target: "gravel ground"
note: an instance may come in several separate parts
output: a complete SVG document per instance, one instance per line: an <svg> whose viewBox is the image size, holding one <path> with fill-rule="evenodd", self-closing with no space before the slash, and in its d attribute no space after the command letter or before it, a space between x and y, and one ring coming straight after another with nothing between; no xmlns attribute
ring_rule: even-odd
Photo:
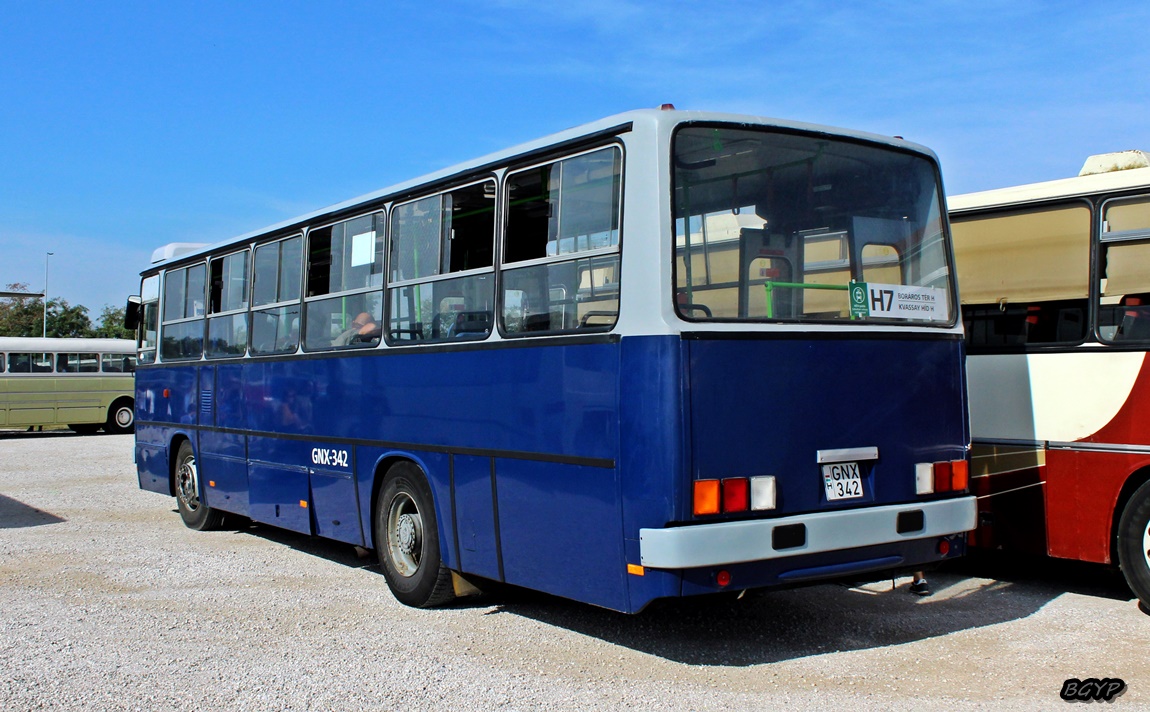
<svg viewBox="0 0 1150 712"><path fill-rule="evenodd" d="M971 563L931 575L936 595L919 599L906 593L907 579L857 587L823 586L750 596L738 601L679 600L655 603L639 616L627 616L516 589L431 612L403 607L392 598L373 558L360 559L354 548L264 527L197 534L182 526L171 499L137 489L130 436L76 436L62 432L28 433L0 432L0 708L7 710L220 710L500 709L607 710L827 708L876 710L1051 709L1065 706L1058 694L1066 678L1121 677L1129 686L1114 707L1150 710L1150 617L1142 612L1119 579L1099 567L1042 565L1032 569L1002 568L994 579Z"/></svg>

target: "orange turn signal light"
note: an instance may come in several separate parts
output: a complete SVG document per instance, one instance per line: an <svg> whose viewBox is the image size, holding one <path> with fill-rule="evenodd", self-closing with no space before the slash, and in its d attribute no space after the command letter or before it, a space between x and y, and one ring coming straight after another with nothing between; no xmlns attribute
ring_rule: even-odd
<svg viewBox="0 0 1150 712"><path fill-rule="evenodd" d="M716 514L720 512L720 480L696 480L694 484L693 497L693 514L700 515Z"/></svg>

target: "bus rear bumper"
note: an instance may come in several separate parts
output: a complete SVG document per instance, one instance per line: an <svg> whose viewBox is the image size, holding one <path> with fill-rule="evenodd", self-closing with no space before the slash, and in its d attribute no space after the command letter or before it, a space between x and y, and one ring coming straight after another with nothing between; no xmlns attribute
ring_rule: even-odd
<svg viewBox="0 0 1150 712"><path fill-rule="evenodd" d="M975 529L977 513L976 497L968 496L946 500L804 514L784 518L703 524L657 529L640 529L640 555L642 566L661 569L682 569L775 559L953 535Z"/></svg>

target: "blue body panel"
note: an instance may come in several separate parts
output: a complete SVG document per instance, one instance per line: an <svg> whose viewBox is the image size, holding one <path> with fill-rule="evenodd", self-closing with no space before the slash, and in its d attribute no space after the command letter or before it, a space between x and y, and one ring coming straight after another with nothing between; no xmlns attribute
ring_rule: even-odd
<svg viewBox="0 0 1150 712"><path fill-rule="evenodd" d="M426 473L433 492L443 560L452 569L620 610L637 611L654 598L717 590L711 571L647 571L629 576L627 564L639 564L639 529L689 523L692 479L772 474L778 476L780 508L764 516L914 500L914 463L965 457L961 340L794 339L763 336L739 339L656 336L580 341L563 340L463 349L390 349L352 354L141 367L137 373L137 458L141 487L168 494L172 441L185 436L195 445L209 505L289 529L365 546L373 546L373 498L390 462L410 459ZM843 551L782 563L739 565L741 580L764 586L818 578L877 562L916 565L939 558L923 546L887 547L880 551ZM815 450L877 446L881 456L868 471L865 500L825 503Z"/></svg>
<svg viewBox="0 0 1150 712"><path fill-rule="evenodd" d="M692 476L698 479L776 475L778 512L786 514L866 505L916 501L914 463L965 459L967 442L961 340L912 341L838 338L833 340L701 340L686 342L689 354L690 439L693 455ZM863 464L863 498L827 502L816 451L877 446L879 460Z"/></svg>

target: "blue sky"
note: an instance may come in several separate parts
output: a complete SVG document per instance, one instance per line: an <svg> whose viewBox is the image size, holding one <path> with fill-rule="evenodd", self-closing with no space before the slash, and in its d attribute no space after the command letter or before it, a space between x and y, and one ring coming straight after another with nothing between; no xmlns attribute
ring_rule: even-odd
<svg viewBox="0 0 1150 712"><path fill-rule="evenodd" d="M0 280L43 288L45 252L51 251L48 292L97 312L138 290L137 277L155 247L174 241L215 242L511 145L614 113L672 102L679 108L741 112L896 134L929 146L940 155L947 192L958 193L1074 175L1088 154L1150 146L1149 2L928 1L924 2L596 0L555 3L499 0L480 2L114 1L0 0Z"/></svg>

